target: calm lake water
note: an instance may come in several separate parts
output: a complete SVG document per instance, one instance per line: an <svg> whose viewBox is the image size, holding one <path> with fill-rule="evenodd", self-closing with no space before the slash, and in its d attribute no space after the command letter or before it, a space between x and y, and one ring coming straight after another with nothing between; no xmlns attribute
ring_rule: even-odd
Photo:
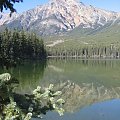
<svg viewBox="0 0 120 120"><path fill-rule="evenodd" d="M15 68L11 68L7 70L0 69L0 73L7 72L9 72L17 78L19 79L20 83L19 87L16 90L17 93L29 93L39 85L45 87L43 86L47 87L51 82L55 85L55 89L61 90L63 93L61 97L66 101L65 105L63 106L65 110L65 112L64 116L60 117L57 113L53 112L48 112L47 116L43 116L43 120L120 120L120 66L120 61L118 60L57 60L53 59L55 60L48 60L46 64L39 62L26 62L24 65L18 66ZM36 120L38 119L34 119L32 120Z"/></svg>

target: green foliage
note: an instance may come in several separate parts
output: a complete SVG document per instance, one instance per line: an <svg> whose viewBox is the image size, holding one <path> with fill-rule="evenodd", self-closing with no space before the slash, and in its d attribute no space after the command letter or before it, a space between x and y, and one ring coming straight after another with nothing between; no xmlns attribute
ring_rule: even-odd
<svg viewBox="0 0 120 120"><path fill-rule="evenodd" d="M80 39L82 40L77 41L79 40L69 40L69 41L67 40L62 43L52 46L51 47L47 46L47 52L49 57L59 57L57 58L62 57L60 58L64 57L67 58L71 57L76 58L92 58L90 59L97 58L105 58L109 59L116 58L114 59L119 58L120 58L120 44L118 43L111 43L113 42L106 44L108 43L97 43L90 41L82 41L85 39Z"/></svg>
<svg viewBox="0 0 120 120"><path fill-rule="evenodd" d="M32 112L31 114L30 112L25 115L26 114L22 113L23 112L19 109L21 108L18 108L16 102L10 102L9 104L5 106L3 112L3 116L0 116L0 120L31 120L32 116Z"/></svg>
<svg viewBox="0 0 120 120"><path fill-rule="evenodd" d="M2 107L3 105L2 114L0 111L0 120L29 120L33 117L41 117L42 114L46 114L46 112L50 110L54 110L58 112L61 115L63 115L64 109L62 107L65 101L64 100L60 98L61 93L62 95L61 91L56 91L56 93L53 89L53 84L49 84L51 85L47 88L42 88L39 86L35 89L31 95L21 95L14 93L13 88L15 88L11 86L12 81L13 81L13 78L9 77L9 81L8 79L4 80L2 80L3 76L10 75L9 73L5 73L5 74L0 75L1 81L5 83L6 84L2 84L2 86L0 89L1 90L2 90L1 88L5 88L3 90L6 91L7 99L3 99ZM25 105L28 105L25 108L24 103L25 101ZM1 98L3 97L1 96L0 96ZM18 99L15 98L18 97ZM7 82L10 81L11 81L11 82ZM20 100L21 98L21 102ZM22 97L19 97L20 96Z"/></svg>
<svg viewBox="0 0 120 120"><path fill-rule="evenodd" d="M4 7L6 10L9 9L10 9L11 13L14 12L16 12L16 9L15 11L13 4L14 6L14 3L18 2L22 2L24 0L1 0L0 3L0 10L2 13Z"/></svg>
<svg viewBox="0 0 120 120"><path fill-rule="evenodd" d="M51 110L55 110L61 115L63 115L64 109L60 107L62 106L62 105L65 101L62 99L56 99L56 97L61 95L63 93L60 91L54 92L53 89L53 84L49 84L51 85L43 91L40 86L36 87L38 88L33 91L34 99L35 101L34 102L38 105L36 106L46 105L46 108Z"/></svg>
<svg viewBox="0 0 120 120"><path fill-rule="evenodd" d="M29 34L24 32L25 31L20 31L16 30L12 31L12 32L7 29L4 29L6 30L1 33L0 34L0 63L3 64L11 63L15 63L22 60L31 59L31 60L36 59L42 59L46 57L46 52L44 48L43 40L38 38L34 33Z"/></svg>

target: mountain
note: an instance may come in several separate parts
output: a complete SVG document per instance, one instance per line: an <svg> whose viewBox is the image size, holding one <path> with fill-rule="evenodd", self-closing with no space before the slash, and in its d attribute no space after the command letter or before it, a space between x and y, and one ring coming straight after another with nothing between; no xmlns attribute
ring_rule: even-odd
<svg viewBox="0 0 120 120"><path fill-rule="evenodd" d="M0 11L0 26L11 23L13 21L18 17L18 14L17 13L13 13L12 17L10 17L10 14L6 13L1 13Z"/></svg>
<svg viewBox="0 0 120 120"><path fill-rule="evenodd" d="M83 33L79 31L84 31L85 29L85 32L89 31L89 34L93 33L102 29L104 26L109 25L111 26L112 25L120 18L120 13L115 12L111 11L104 10L94 7L90 5L88 6L84 4L78 0L50 0L49 3L44 5L38 6L35 8L22 13L23 14L16 14L18 13L13 14L11 18L10 19L9 14L6 14L0 13L0 24L1 28L3 27L16 28L20 29L24 29L28 31L33 31L40 35L52 35L69 32L73 31L77 29L78 33Z"/></svg>

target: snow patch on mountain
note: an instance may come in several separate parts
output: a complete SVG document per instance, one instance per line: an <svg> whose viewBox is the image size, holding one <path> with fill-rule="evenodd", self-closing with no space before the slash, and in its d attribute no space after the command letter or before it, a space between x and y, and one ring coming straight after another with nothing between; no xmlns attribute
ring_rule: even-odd
<svg viewBox="0 0 120 120"><path fill-rule="evenodd" d="M18 16L18 14L17 13L13 13L11 17L10 18L10 14L6 13L1 13L0 11L0 26L6 24L7 24L15 20Z"/></svg>
<svg viewBox="0 0 120 120"><path fill-rule="evenodd" d="M86 5L78 0L50 0L48 3L48 4L38 6L35 8L22 13L23 14L18 14L14 13L11 18L9 15L9 14L4 13L0 13L0 26L3 25L12 26L13 28L17 26L25 29L29 31L33 31L38 33L41 35L57 34L57 33L69 31L79 26L82 26L82 28L90 28L95 29L93 28L97 25L98 27L103 26L107 23L113 21L113 25L118 18L120 18L120 13L109 11L97 8L90 5Z"/></svg>

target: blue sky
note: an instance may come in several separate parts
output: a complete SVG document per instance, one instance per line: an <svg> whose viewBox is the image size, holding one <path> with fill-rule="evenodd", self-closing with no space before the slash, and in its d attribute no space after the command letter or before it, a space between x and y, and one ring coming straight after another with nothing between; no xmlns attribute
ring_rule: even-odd
<svg viewBox="0 0 120 120"><path fill-rule="evenodd" d="M101 8L108 10L120 12L120 0L81 0L83 3L95 6Z"/></svg>
<svg viewBox="0 0 120 120"><path fill-rule="evenodd" d="M120 0L79 0L82 2L88 5L91 5L101 8L108 10L120 12ZM47 3L49 0L28 0L30 1L26 0L22 0L25 2L21 3L15 4L15 8L16 8L18 13L20 13L24 11L28 10L35 7L35 6Z"/></svg>

